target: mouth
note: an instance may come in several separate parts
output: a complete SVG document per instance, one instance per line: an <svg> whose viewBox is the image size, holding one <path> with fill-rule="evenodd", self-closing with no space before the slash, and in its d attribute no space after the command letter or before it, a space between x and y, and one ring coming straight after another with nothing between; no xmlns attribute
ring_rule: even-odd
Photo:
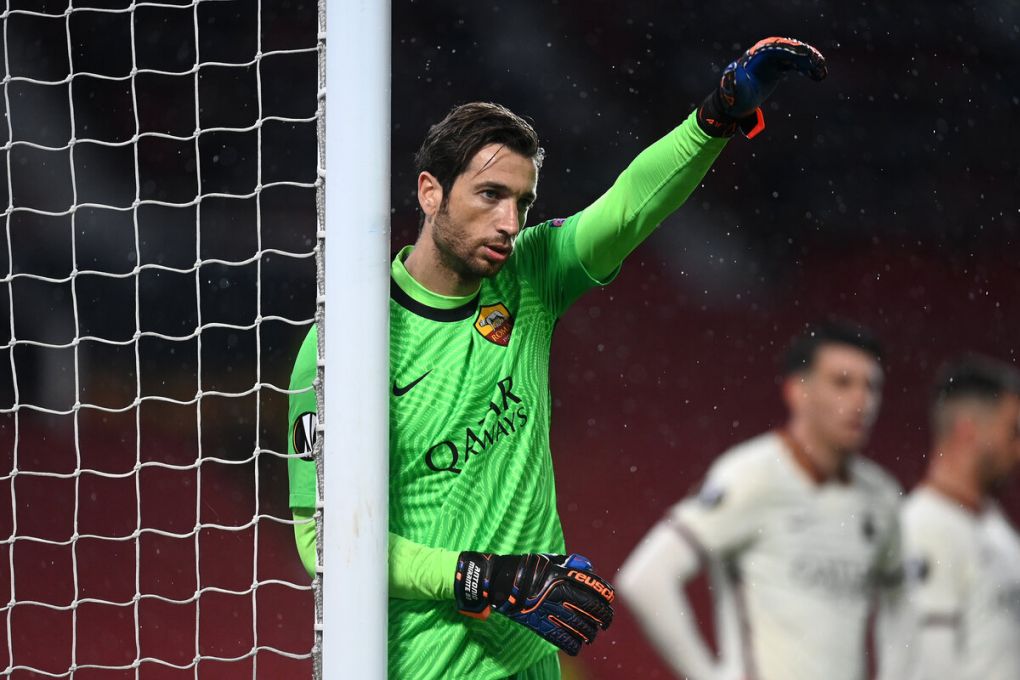
<svg viewBox="0 0 1020 680"><path fill-rule="evenodd" d="M866 431L867 427L867 423L863 420L852 420L847 423L847 428L856 433L860 433Z"/></svg>
<svg viewBox="0 0 1020 680"><path fill-rule="evenodd" d="M493 244L486 244L482 247L487 259L496 262L504 262L513 250L511 246L499 243L495 243Z"/></svg>

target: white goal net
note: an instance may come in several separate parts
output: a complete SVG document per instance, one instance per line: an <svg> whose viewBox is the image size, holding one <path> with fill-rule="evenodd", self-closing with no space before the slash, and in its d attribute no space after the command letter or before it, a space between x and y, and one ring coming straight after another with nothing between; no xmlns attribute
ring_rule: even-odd
<svg viewBox="0 0 1020 680"><path fill-rule="evenodd" d="M287 500L286 413L291 362L316 313L316 281L320 27L315 0L63 0L9 0L2 4L2 71L0 285L0 677L96 680L196 678L304 678L313 675L313 592L296 552Z"/></svg>

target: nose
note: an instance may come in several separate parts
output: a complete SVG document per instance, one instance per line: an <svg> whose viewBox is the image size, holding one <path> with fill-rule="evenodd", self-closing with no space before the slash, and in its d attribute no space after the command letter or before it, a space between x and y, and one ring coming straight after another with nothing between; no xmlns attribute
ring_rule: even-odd
<svg viewBox="0 0 1020 680"><path fill-rule="evenodd" d="M865 385L855 392L855 403L857 408L857 412L870 416L876 409L878 404L879 398L878 392L868 385Z"/></svg>
<svg viewBox="0 0 1020 680"><path fill-rule="evenodd" d="M500 211L500 217L497 228L500 233L509 239L514 239L521 230L521 212L515 201L507 199L504 210Z"/></svg>

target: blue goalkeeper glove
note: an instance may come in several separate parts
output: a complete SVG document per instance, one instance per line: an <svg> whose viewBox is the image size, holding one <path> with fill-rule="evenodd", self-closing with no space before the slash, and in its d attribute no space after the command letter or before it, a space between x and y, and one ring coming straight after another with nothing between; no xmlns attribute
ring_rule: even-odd
<svg viewBox="0 0 1020 680"><path fill-rule="evenodd" d="M613 618L612 602L615 598L612 586L595 574L588 559L576 554L564 555L533 554L506 556L462 552L459 557L454 587L457 606L463 614L484 619L494 610L525 626L571 655L577 655L582 644L591 644L599 630L608 628Z"/></svg>
<svg viewBox="0 0 1020 680"><path fill-rule="evenodd" d="M700 128L711 136L732 136L739 128L747 138L753 138L765 128L761 106L788 71L797 71L816 81L824 79L828 73L824 56L811 45L790 38L770 37L758 42L725 68L718 87L709 95L698 109L697 118Z"/></svg>

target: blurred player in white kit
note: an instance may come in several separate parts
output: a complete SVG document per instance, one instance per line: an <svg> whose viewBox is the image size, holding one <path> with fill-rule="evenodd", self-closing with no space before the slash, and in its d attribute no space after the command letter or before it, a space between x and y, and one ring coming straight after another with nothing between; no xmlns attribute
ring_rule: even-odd
<svg viewBox="0 0 1020 680"><path fill-rule="evenodd" d="M873 462L860 456L879 410L883 375L878 344L865 329L850 323L826 323L811 329L792 343L785 360L782 395L790 414L784 429L762 434L723 453L712 465L699 492L672 507L629 556L618 577L618 588L655 648L678 675L695 680L863 680L867 674L866 633L873 603L890 604L898 599L902 574L897 518L901 492L893 478ZM706 569L711 580L719 654L709 651L682 586Z"/></svg>
<svg viewBox="0 0 1020 680"><path fill-rule="evenodd" d="M967 356L948 364L937 379L932 407L933 446L926 478L909 496L901 515L912 630L900 652L911 653L909 680L1020 680L1020 539L995 500L995 494L1020 460L1020 376L1013 366L983 357Z"/></svg>

